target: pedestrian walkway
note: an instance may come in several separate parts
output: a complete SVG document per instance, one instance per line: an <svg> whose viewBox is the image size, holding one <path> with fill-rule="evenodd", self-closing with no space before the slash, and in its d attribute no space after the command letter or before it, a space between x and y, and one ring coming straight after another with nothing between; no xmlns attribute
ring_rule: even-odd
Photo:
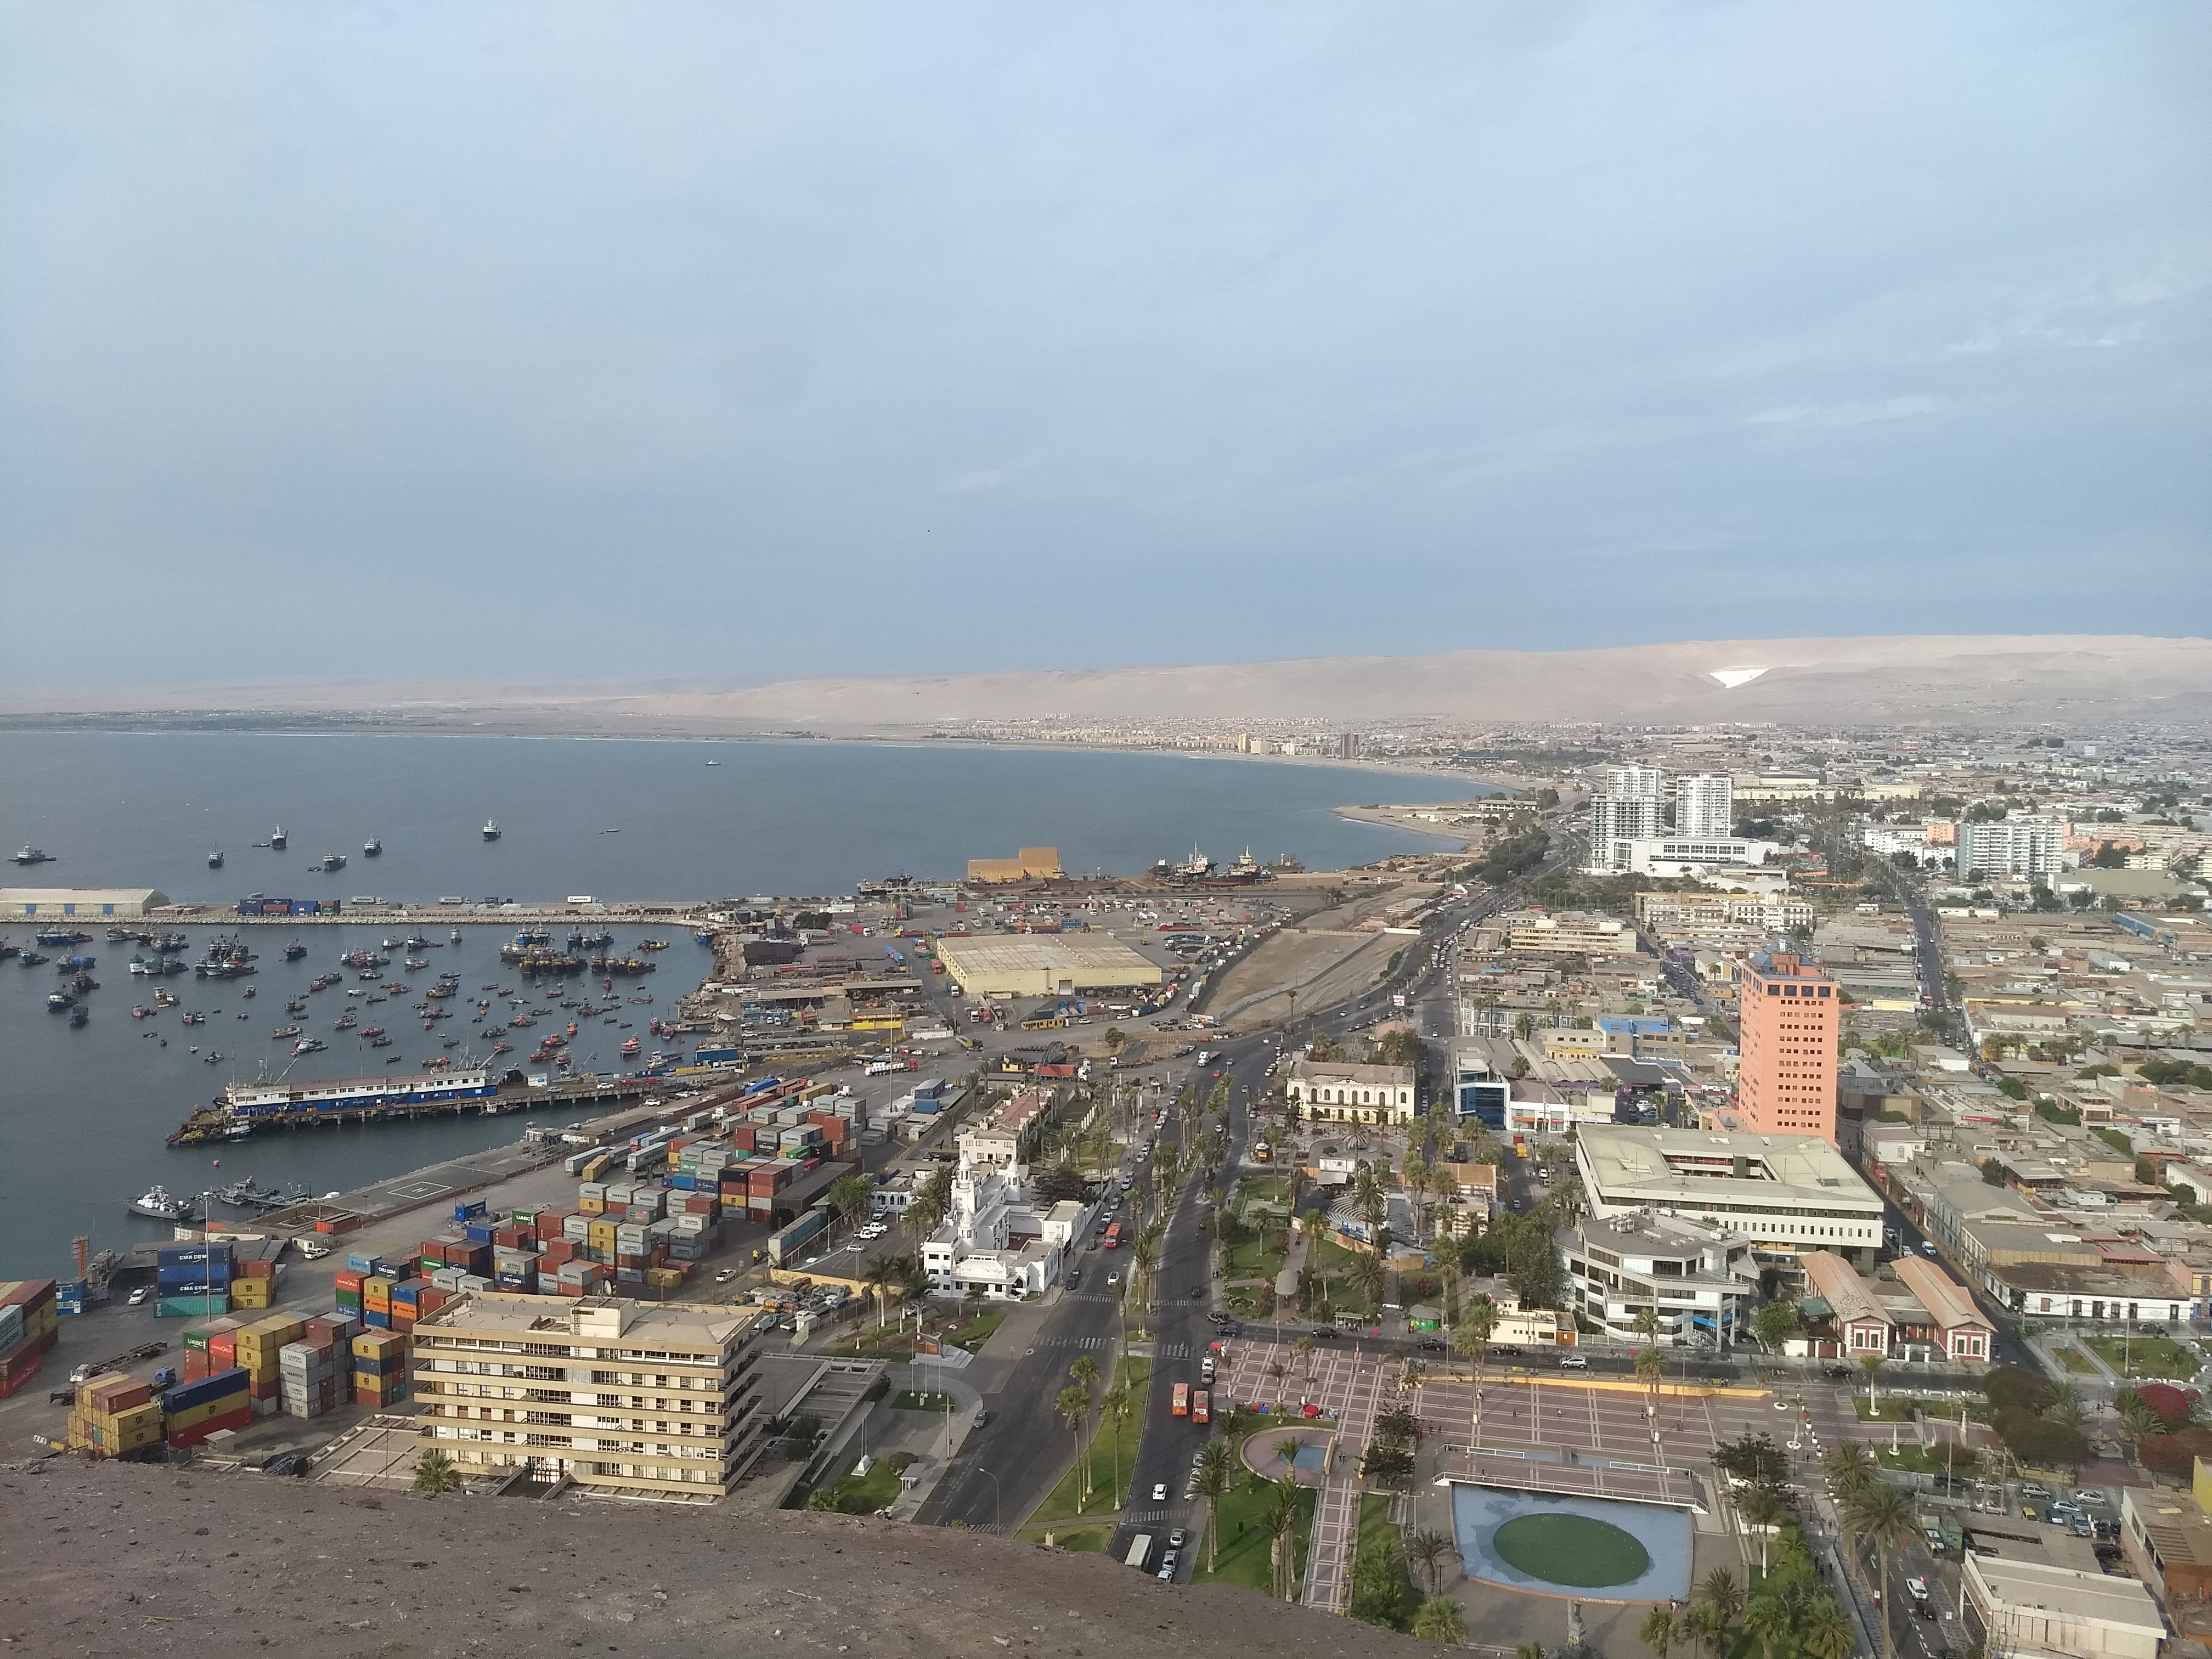
<svg viewBox="0 0 2212 1659"><path fill-rule="evenodd" d="M1360 1459L1386 1396L1395 1397L1401 1370L1396 1361L1378 1358L1356 1364L1343 1398L1339 1420L1338 1449L1319 1492L1310 1540L1303 1602L1307 1606L1334 1613L1345 1611L1351 1580L1352 1552L1358 1534L1363 1482L1358 1472Z"/></svg>

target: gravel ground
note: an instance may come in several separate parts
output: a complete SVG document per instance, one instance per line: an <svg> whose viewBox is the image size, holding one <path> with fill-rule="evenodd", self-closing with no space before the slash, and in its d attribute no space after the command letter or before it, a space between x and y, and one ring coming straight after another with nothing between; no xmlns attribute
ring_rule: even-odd
<svg viewBox="0 0 2212 1659"><path fill-rule="evenodd" d="M46 1656L311 1650L319 1659L640 1652L659 1656L866 1654L871 1659L1028 1653L1062 1659L1160 1659L1206 1650L1346 1659L1433 1652L1427 1644L1271 1601L1234 1586L1167 1587L1096 1555L1066 1555L1006 1539L806 1512L751 1518L711 1510L353 1492L257 1475L53 1461L0 1467L0 1654Z"/></svg>

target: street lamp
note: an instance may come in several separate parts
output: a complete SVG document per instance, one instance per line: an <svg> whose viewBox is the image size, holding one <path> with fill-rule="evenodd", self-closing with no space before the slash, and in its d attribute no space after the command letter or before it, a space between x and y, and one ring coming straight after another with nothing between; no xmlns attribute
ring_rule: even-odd
<svg viewBox="0 0 2212 1659"><path fill-rule="evenodd" d="M997 1529L1000 1523L1000 1483L993 1472L979 1464L975 1466L975 1471L990 1479L994 1487L994 1530Z"/></svg>

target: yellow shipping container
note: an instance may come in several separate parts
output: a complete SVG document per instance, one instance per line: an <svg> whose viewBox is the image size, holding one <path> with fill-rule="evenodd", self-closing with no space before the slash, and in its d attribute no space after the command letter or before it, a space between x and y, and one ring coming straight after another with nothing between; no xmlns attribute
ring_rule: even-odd
<svg viewBox="0 0 2212 1659"><path fill-rule="evenodd" d="M231 1304L234 1310L260 1310L269 1307L270 1281L264 1279L237 1279L233 1281L230 1291Z"/></svg>
<svg viewBox="0 0 2212 1659"><path fill-rule="evenodd" d="M173 1434L216 1419L227 1416L249 1407L252 1400L246 1389L242 1388L235 1393L168 1414L167 1420L167 1431Z"/></svg>
<svg viewBox="0 0 2212 1659"><path fill-rule="evenodd" d="M605 1207L604 1199L596 1197L580 1197L577 1202L577 1212L590 1216L596 1216L604 1213Z"/></svg>

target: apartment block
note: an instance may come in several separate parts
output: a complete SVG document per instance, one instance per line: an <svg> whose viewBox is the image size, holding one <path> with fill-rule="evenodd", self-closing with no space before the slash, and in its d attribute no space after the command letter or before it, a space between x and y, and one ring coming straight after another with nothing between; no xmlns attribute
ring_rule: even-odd
<svg viewBox="0 0 2212 1659"><path fill-rule="evenodd" d="M1687 838L1729 837L1733 834L1734 779L1727 774L1683 774L1675 778L1675 835Z"/></svg>
<svg viewBox="0 0 2212 1659"><path fill-rule="evenodd" d="M1840 1007L1834 982L1796 953L1776 951L1747 963L1739 975L1741 1060L1738 1084L1738 1107L1746 1127L1756 1133L1814 1134L1835 1143Z"/></svg>
<svg viewBox="0 0 2212 1659"><path fill-rule="evenodd" d="M696 1304L640 1303L621 1298L477 1293L460 1296L413 1327L411 1359L423 1443L451 1455L466 1474L488 1474L527 1468L539 1478L651 1497L700 1501L727 1496L758 1449L757 1316Z"/></svg>
<svg viewBox="0 0 2212 1659"><path fill-rule="evenodd" d="M2013 817L1995 823L1960 822L1957 828L1956 868L1962 878L2034 877L2055 874L2062 868L2067 825L2057 818Z"/></svg>

